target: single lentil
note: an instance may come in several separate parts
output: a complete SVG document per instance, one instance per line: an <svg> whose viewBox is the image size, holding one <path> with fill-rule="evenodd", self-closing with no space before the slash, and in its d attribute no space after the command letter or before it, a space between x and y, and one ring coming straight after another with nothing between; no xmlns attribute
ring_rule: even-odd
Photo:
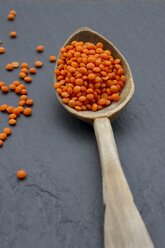
<svg viewBox="0 0 165 248"><path fill-rule="evenodd" d="M9 128L4 128L3 130L6 135L10 135L12 132L13 131Z"/></svg>
<svg viewBox="0 0 165 248"><path fill-rule="evenodd" d="M13 70L14 67L13 64L7 64L6 66L6 70L10 71Z"/></svg>
<svg viewBox="0 0 165 248"><path fill-rule="evenodd" d="M3 86L2 85L1 90L3 93L8 93L9 92L9 88L7 86Z"/></svg>
<svg viewBox="0 0 165 248"><path fill-rule="evenodd" d="M26 172L24 170L20 170L18 171L17 172L17 178L22 180L23 179L27 178L26 177Z"/></svg>
<svg viewBox="0 0 165 248"><path fill-rule="evenodd" d="M16 124L16 120L15 119L11 119L7 122L11 125L15 125Z"/></svg>
<svg viewBox="0 0 165 248"><path fill-rule="evenodd" d="M38 47L37 45L36 51L39 52L43 52L44 50L44 46L40 45Z"/></svg>
<svg viewBox="0 0 165 248"><path fill-rule="evenodd" d="M10 31L10 36L11 38L15 38L17 35L18 34L14 31L12 31L11 33Z"/></svg>
<svg viewBox="0 0 165 248"><path fill-rule="evenodd" d="M34 63L37 68L39 68L43 66L43 63L40 61L35 61L35 63Z"/></svg>
<svg viewBox="0 0 165 248"><path fill-rule="evenodd" d="M0 140L6 140L7 136L6 133L0 133Z"/></svg>
<svg viewBox="0 0 165 248"><path fill-rule="evenodd" d="M49 59L50 62L55 62L56 61L56 57L54 56L50 56Z"/></svg>
<svg viewBox="0 0 165 248"><path fill-rule="evenodd" d="M30 105L29 106L33 104L33 99L29 99L27 100L26 101L26 105Z"/></svg>
<svg viewBox="0 0 165 248"><path fill-rule="evenodd" d="M34 68L30 68L29 71L31 74L35 74L36 73L36 69Z"/></svg>
<svg viewBox="0 0 165 248"><path fill-rule="evenodd" d="M5 48L4 47L0 47L0 54L4 54L5 52Z"/></svg>
<svg viewBox="0 0 165 248"><path fill-rule="evenodd" d="M27 116L31 115L32 111L32 109L30 108L25 108L23 112L25 116Z"/></svg>

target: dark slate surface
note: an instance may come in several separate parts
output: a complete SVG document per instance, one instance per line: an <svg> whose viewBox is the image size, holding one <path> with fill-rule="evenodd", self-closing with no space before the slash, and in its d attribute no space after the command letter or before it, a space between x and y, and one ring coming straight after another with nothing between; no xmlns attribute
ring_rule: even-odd
<svg viewBox="0 0 165 248"><path fill-rule="evenodd" d="M0 56L0 80L9 83L13 80L18 79L18 70L11 72L5 72L5 65L11 61L27 62L32 66L35 59L41 59L44 63L43 67L33 78L32 84L28 85L29 96L35 99L32 118L20 117L11 137L6 141L0 153L0 247L5 248L78 248L103 248L103 219L104 209L102 202L101 175L99 157L94 133L92 127L71 116L58 103L53 90L53 75L54 65L48 62L49 56L53 54L57 55L60 48L67 37L74 31L80 27L87 26L99 32L113 42L123 53L131 67L136 87L134 98L113 124L114 131L122 165L139 210L147 226L156 248L165 248L165 136L164 132L165 120L165 58L165 26L165 4L149 3L57 3L50 2L38 3L0 3L0 37L6 49L6 53ZM13 94L5 96L0 93L0 103L15 104L19 98ZM25 181L16 181L16 171L20 169L25 169L28 175ZM16 9L17 15L15 22L7 22L6 17L10 9ZM0 113L0 126L1 130L7 125L8 115ZM43 55L36 54L35 49L38 44L46 45ZM14 40L9 39L9 33L12 29L17 31L18 37Z"/></svg>

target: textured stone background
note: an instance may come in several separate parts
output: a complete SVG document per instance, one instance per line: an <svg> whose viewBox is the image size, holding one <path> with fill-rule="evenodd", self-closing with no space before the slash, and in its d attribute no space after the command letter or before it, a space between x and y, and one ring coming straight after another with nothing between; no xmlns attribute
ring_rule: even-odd
<svg viewBox="0 0 165 248"><path fill-rule="evenodd" d="M48 62L49 56L53 54L57 55L60 47L71 33L82 26L87 26L99 32L113 42L123 53L131 67L136 87L135 94L131 102L113 124L114 132L122 165L139 210L146 224L154 243L157 248L164 248L165 238L165 138L164 130L165 122L165 99L164 95L165 87L165 31L164 27L165 21L165 3L94 3L90 2L70 3L25 3L4 3L0 4L0 37L6 49L6 53L0 56L0 79L8 84L18 78L18 71L6 72L5 65L15 60L21 62L27 61L31 67L36 59L41 59L44 63L43 67L33 78L32 84L28 85L29 96L35 99L32 117L28 118L21 116L13 130L13 134L5 143L0 153L0 243L2 248L78 248L103 248L103 219L104 209L102 202L101 175L99 157L94 133L92 127L76 119L64 110L57 101L53 88L53 77L54 65ZM15 94L5 96L0 92L0 104L14 104L18 98ZM20 169L25 169L28 175L26 180L19 182L16 178L16 172ZM14 22L9 22L5 19L10 8L17 10L17 16ZM0 113L0 130L6 125L8 118L6 114ZM38 44L45 44L45 50L43 54L36 54L35 49ZM9 34L10 30L16 30L19 36L11 41Z"/></svg>

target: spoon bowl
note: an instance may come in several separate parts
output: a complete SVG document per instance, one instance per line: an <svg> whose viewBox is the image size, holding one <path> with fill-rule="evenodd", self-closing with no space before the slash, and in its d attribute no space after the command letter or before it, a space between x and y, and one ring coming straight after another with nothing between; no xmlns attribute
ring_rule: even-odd
<svg viewBox="0 0 165 248"><path fill-rule="evenodd" d="M106 117L112 120L117 116L119 112L123 109L130 100L133 95L134 91L134 84L132 74L129 66L125 58L113 44L101 35L94 31L88 28L80 28L70 36L64 44L63 47L67 45L71 44L72 41L77 40L75 41L91 42L95 44L99 42L103 43L104 47L104 49L109 50L110 50L112 54L115 59L118 58L121 60L121 64L124 70L124 74L126 78L126 82L124 87L121 92L119 101L115 102L113 102L110 106L106 107L101 110L95 112L89 111L77 111L74 109L63 103L62 104L61 98L58 93L56 93L59 100L65 109L67 109L70 113L87 122L92 123L97 118ZM55 76L55 83L57 79L55 74ZM57 68L57 63L56 66Z"/></svg>
<svg viewBox="0 0 165 248"><path fill-rule="evenodd" d="M93 124L98 145L100 156L102 172L103 190L103 200L105 207L104 230L104 240L105 248L152 248L154 247L143 221L134 202L130 189L123 172L119 158L111 124L111 122L120 112L130 100L134 92L134 84L132 75L128 64L126 60L123 56L113 44L105 38L96 32L88 28L81 28L71 35L65 43L64 46L71 44L72 41L77 40L75 41L91 42L95 44L99 42L103 43L104 49L111 51L113 57L121 59L121 64L124 70L124 74L126 78L126 82L124 87L121 92L119 101L113 103L109 106L95 112L89 111L77 111L67 105L62 103L60 96L56 93L57 97L64 108L77 117L89 123ZM56 75L55 77L55 83L57 80Z"/></svg>

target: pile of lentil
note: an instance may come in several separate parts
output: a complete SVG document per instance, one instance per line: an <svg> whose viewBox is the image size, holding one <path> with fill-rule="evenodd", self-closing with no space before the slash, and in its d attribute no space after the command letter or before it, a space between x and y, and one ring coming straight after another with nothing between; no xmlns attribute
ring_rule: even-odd
<svg viewBox="0 0 165 248"><path fill-rule="evenodd" d="M95 111L100 110L105 107L110 105L114 101L118 101L120 97L120 93L125 83L126 79L124 75L124 71L121 65L120 59L114 59L110 50L104 50L102 43L92 44L94 43L86 42L87 43L74 41L70 44L65 47L61 48L60 52L60 56L57 62L58 64L57 68L54 72L57 78L57 82L54 83L54 87L57 92L61 97L62 102L79 111L83 111L88 110Z"/></svg>

